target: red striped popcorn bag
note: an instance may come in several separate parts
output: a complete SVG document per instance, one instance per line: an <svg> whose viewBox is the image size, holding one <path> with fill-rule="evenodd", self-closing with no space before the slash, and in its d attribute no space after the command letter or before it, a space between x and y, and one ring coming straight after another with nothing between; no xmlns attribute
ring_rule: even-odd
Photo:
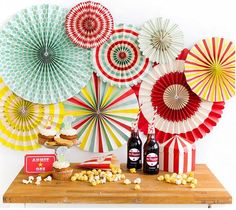
<svg viewBox="0 0 236 210"><path fill-rule="evenodd" d="M168 171L169 172L181 173L185 173L196 170L195 169L196 149L196 145L189 142L181 137L177 135L176 135L165 142L161 144L160 145L160 170Z"/></svg>

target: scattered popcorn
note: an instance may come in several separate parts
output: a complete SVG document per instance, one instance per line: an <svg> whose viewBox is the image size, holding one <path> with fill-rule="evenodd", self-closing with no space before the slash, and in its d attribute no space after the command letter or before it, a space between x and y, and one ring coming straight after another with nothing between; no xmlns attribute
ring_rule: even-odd
<svg viewBox="0 0 236 210"><path fill-rule="evenodd" d="M77 178L80 176L79 173L75 173L73 176Z"/></svg>
<svg viewBox="0 0 236 210"><path fill-rule="evenodd" d="M141 178L136 178L134 181L135 184L141 184Z"/></svg>
<svg viewBox="0 0 236 210"><path fill-rule="evenodd" d="M190 177L194 177L194 173L195 172L191 171L188 176Z"/></svg>
<svg viewBox="0 0 236 210"><path fill-rule="evenodd" d="M182 178L185 179L187 179L188 175L187 177L187 174L182 174Z"/></svg>
<svg viewBox="0 0 236 210"><path fill-rule="evenodd" d="M33 182L34 181L30 179L29 178L28 183L32 184Z"/></svg>
<svg viewBox="0 0 236 210"><path fill-rule="evenodd" d="M129 172L130 170L130 173L136 173L136 169L134 168L130 168Z"/></svg>
<svg viewBox="0 0 236 210"><path fill-rule="evenodd" d="M192 184L197 185L198 182L197 179L193 179L191 183Z"/></svg>
<svg viewBox="0 0 236 210"><path fill-rule="evenodd" d="M22 181L23 184L29 184L29 181L24 179Z"/></svg>
<svg viewBox="0 0 236 210"><path fill-rule="evenodd" d="M101 184L105 184L106 182L106 178L104 176L101 180Z"/></svg>
<svg viewBox="0 0 236 210"><path fill-rule="evenodd" d="M116 174L117 179L119 182L122 178L121 179L121 174Z"/></svg>
<svg viewBox="0 0 236 210"><path fill-rule="evenodd" d="M129 185L127 184L131 184L131 181L129 179L125 179L124 182L124 184Z"/></svg>
<svg viewBox="0 0 236 210"><path fill-rule="evenodd" d="M92 187L93 186L96 186L97 185L96 181L95 181L91 182Z"/></svg>
<svg viewBox="0 0 236 210"><path fill-rule="evenodd" d="M41 176L37 176L36 179L38 181L42 181L42 177Z"/></svg>
<svg viewBox="0 0 236 210"><path fill-rule="evenodd" d="M177 173L174 173L170 176L175 177L177 176Z"/></svg>
<svg viewBox="0 0 236 210"><path fill-rule="evenodd" d="M89 179L87 175L84 175L83 177L83 181L88 181L88 179Z"/></svg>
<svg viewBox="0 0 236 210"><path fill-rule="evenodd" d="M76 181L77 179L77 177L75 175L71 177L71 181Z"/></svg>
<svg viewBox="0 0 236 210"><path fill-rule="evenodd" d="M159 176L157 178L158 181L163 181L165 179L163 175Z"/></svg>
<svg viewBox="0 0 236 210"><path fill-rule="evenodd" d="M112 177L113 174L111 173L113 172L107 171L106 175L109 177Z"/></svg>
<svg viewBox="0 0 236 210"><path fill-rule="evenodd" d="M121 174L121 179L124 180L125 179L125 175L123 174Z"/></svg>
<svg viewBox="0 0 236 210"><path fill-rule="evenodd" d="M185 179L184 179L180 182L184 185L186 185L186 183L187 183Z"/></svg>
<svg viewBox="0 0 236 210"><path fill-rule="evenodd" d="M179 185L183 182L179 179L178 180L177 178L175 183L178 185Z"/></svg>
<svg viewBox="0 0 236 210"><path fill-rule="evenodd" d="M114 181L113 180L113 178L111 177L107 177L107 181L110 182Z"/></svg>
<svg viewBox="0 0 236 210"><path fill-rule="evenodd" d="M96 180L96 181L100 179L100 177L98 175L93 178Z"/></svg>
<svg viewBox="0 0 236 210"><path fill-rule="evenodd" d="M176 177L176 179L182 179L182 176L178 174Z"/></svg>
<svg viewBox="0 0 236 210"><path fill-rule="evenodd" d="M139 184L135 184L134 189L136 190L140 190L141 188Z"/></svg>
<svg viewBox="0 0 236 210"><path fill-rule="evenodd" d="M189 183L193 181L195 179L192 177L188 177L186 181L188 182L186 183Z"/></svg>
<svg viewBox="0 0 236 210"><path fill-rule="evenodd" d="M37 186L41 184L41 181L36 181L35 183Z"/></svg>
<svg viewBox="0 0 236 210"><path fill-rule="evenodd" d="M193 184L190 184L191 189L192 188L193 188L197 187Z"/></svg>
<svg viewBox="0 0 236 210"><path fill-rule="evenodd" d="M170 179L170 175L169 174L165 174L164 176L165 180L166 180Z"/></svg>
<svg viewBox="0 0 236 210"><path fill-rule="evenodd" d="M34 178L33 176L29 176L28 179L28 180L32 180L33 182Z"/></svg>
<svg viewBox="0 0 236 210"><path fill-rule="evenodd" d="M46 182L51 182L52 181L52 177L50 176L47 177L43 180Z"/></svg>
<svg viewBox="0 0 236 210"><path fill-rule="evenodd" d="M170 183L176 184L177 179L175 177L171 177L170 179Z"/></svg>

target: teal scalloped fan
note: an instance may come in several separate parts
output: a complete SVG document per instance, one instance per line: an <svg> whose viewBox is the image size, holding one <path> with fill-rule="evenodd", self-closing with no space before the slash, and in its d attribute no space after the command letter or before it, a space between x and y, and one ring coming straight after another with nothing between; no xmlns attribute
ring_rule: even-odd
<svg viewBox="0 0 236 210"><path fill-rule="evenodd" d="M4 27L0 32L0 72L5 82L11 90L21 97L29 101L36 103L49 104L64 101L78 93L82 87L86 85L92 75L93 67L91 60L91 50L78 47L71 42L66 34L64 24L67 10L58 6L44 5L38 5L21 11L12 18Z"/></svg>

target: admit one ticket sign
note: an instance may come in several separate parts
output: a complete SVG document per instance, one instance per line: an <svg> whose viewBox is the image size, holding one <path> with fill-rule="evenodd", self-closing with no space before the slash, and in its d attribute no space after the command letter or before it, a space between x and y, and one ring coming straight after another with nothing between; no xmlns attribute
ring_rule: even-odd
<svg viewBox="0 0 236 210"><path fill-rule="evenodd" d="M48 172L52 171L53 167L53 162L56 161L56 155L54 154L28 154L25 156L24 165L24 169L25 173L30 173L28 174L37 173L41 173Z"/></svg>

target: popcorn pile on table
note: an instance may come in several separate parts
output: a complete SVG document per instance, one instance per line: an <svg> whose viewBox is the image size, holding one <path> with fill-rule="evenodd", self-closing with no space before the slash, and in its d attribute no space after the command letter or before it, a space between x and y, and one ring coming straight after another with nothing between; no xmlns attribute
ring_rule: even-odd
<svg viewBox="0 0 236 210"><path fill-rule="evenodd" d="M194 172L191 172L187 174L183 173L184 174L177 174L177 173L161 175L157 177L157 180L160 181L165 181L165 182L174 184L179 185L187 185L185 184L189 183L191 188L195 188L198 182L196 178L194 178Z"/></svg>
<svg viewBox="0 0 236 210"><path fill-rule="evenodd" d="M122 171L119 167L113 166L111 166L111 171L104 171L100 169L86 170L76 173L71 177L71 181L81 181L88 182L93 186L95 186L99 184L104 184L107 182L117 182L125 179L125 175L121 173L123 172Z"/></svg>

